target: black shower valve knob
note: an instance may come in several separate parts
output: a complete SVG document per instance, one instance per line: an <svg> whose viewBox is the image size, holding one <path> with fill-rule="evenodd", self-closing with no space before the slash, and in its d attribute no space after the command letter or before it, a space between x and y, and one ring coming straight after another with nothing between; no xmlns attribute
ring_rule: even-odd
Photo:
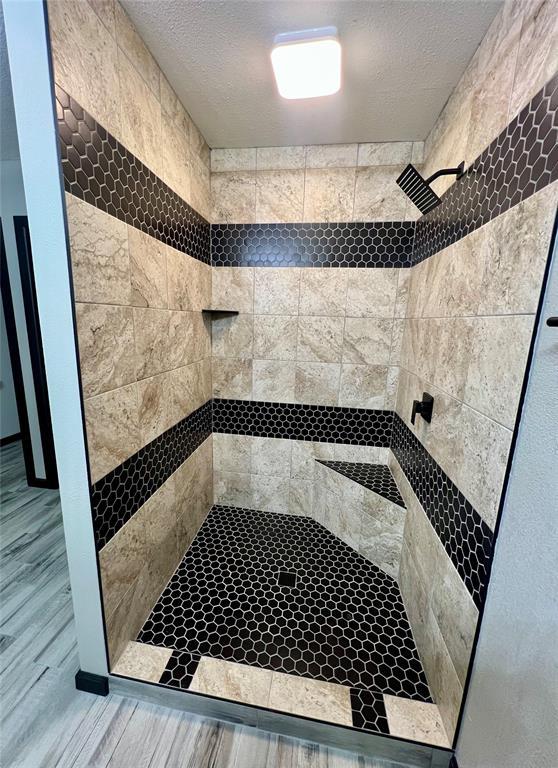
<svg viewBox="0 0 558 768"><path fill-rule="evenodd" d="M433 397L428 393L424 392L421 401L417 400L413 401L411 417L411 422L414 426L416 414L420 414L426 422L430 423L432 418L433 406Z"/></svg>

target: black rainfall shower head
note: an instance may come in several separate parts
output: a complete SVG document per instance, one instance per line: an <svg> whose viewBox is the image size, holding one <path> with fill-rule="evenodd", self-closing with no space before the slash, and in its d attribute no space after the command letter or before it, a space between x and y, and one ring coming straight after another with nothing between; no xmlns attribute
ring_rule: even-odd
<svg viewBox="0 0 558 768"><path fill-rule="evenodd" d="M456 175L458 179L464 174L464 161L458 167L450 169L441 169L425 180L412 164L408 165L397 179L396 182L414 204L415 204L422 214L426 214L440 203L440 199L436 193L430 187L431 182L443 175Z"/></svg>

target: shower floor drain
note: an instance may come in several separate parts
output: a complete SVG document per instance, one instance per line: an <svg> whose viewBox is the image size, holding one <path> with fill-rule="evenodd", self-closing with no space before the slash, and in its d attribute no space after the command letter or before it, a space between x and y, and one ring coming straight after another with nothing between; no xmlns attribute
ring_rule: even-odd
<svg viewBox="0 0 558 768"><path fill-rule="evenodd" d="M296 587L297 578L296 574L292 572L284 571L279 571L278 584L281 586L292 587Z"/></svg>

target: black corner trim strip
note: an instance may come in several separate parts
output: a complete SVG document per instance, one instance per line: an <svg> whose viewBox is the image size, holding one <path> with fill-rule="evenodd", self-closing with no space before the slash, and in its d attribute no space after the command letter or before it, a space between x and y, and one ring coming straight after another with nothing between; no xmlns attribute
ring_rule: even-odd
<svg viewBox="0 0 558 768"><path fill-rule="evenodd" d="M170 476L212 433L212 401L208 402L156 438L94 484L91 491L94 527L97 550L101 549L147 500L153 495Z"/></svg>
<svg viewBox="0 0 558 768"><path fill-rule="evenodd" d="M492 551L493 533L470 503L399 416L395 413L394 418L391 448L405 475L451 560L472 597L477 609L481 607Z"/></svg>
<svg viewBox="0 0 558 768"><path fill-rule="evenodd" d="M388 410L376 410L328 406L226 399L213 399L213 428L214 432L309 441L333 442L372 446L389 447L392 426L393 412Z"/></svg>
<svg viewBox="0 0 558 768"><path fill-rule="evenodd" d="M415 223L411 221L382 222L253 224L211 224L211 262L213 266L274 267L321 267L402 268L411 266Z"/></svg>
<svg viewBox="0 0 558 768"><path fill-rule="evenodd" d="M56 85L56 102L61 159L65 190L88 203L140 230L162 242L205 263L210 264L210 224L102 126L60 87Z"/></svg>
<svg viewBox="0 0 558 768"><path fill-rule="evenodd" d="M558 179L558 73L533 98L510 123L507 127L476 159L461 178L454 182L443 196L441 204L417 221L412 264L416 264L459 240Z"/></svg>
<svg viewBox="0 0 558 768"><path fill-rule="evenodd" d="M109 692L109 681L107 677L79 670L75 676L75 686L77 690L83 691L102 696L107 696Z"/></svg>

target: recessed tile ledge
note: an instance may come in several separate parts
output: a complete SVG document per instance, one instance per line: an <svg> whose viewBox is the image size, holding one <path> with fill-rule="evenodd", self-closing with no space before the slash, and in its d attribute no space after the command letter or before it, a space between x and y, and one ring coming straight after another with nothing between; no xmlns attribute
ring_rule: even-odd
<svg viewBox="0 0 558 768"><path fill-rule="evenodd" d="M367 489L372 491L393 503L405 509L405 504L390 469L388 465L357 462L316 460L321 464L339 473Z"/></svg>

